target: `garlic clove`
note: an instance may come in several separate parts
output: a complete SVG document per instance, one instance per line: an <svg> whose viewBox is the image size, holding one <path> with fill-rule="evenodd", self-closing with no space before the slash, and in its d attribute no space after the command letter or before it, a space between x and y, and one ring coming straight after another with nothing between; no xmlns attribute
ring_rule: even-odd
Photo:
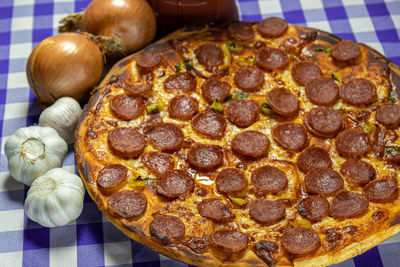
<svg viewBox="0 0 400 267"><path fill-rule="evenodd" d="M68 97L62 97L56 101L53 105L45 109L41 114L39 118L39 126L45 126L50 127L56 130L59 135L65 140L67 144L72 144L74 141L74 133L77 123L82 112L80 105L74 98Z"/></svg>
<svg viewBox="0 0 400 267"><path fill-rule="evenodd" d="M54 129L47 127L32 126L30 127L21 128L7 139L4 149L8 160L9 172L13 178L27 185L31 185L34 179L44 174L50 169L61 166L68 149L67 145Z"/></svg>
<svg viewBox="0 0 400 267"><path fill-rule="evenodd" d="M78 176L67 171L61 168L56 168L47 172L42 176L36 179L29 190L25 202L25 212L30 219L46 227L50 227L63 226L76 219L81 213L83 209L83 202L85 190L82 181Z"/></svg>

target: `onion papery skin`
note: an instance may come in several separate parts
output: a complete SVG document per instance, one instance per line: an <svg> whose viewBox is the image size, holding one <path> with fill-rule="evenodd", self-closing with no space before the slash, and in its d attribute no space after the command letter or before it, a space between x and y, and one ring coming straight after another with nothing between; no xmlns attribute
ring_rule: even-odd
<svg viewBox="0 0 400 267"><path fill-rule="evenodd" d="M83 15L80 27L81 31L90 33L96 35L100 35L110 37L119 37L125 49L125 53L129 54L141 48L152 41L156 33L156 19L153 10L146 0L93 0L88 6Z"/></svg>
<svg viewBox="0 0 400 267"><path fill-rule="evenodd" d="M38 44L34 49L30 55L27 63L26 70L28 82L37 99L38 105L44 108L52 104L59 98L66 96L72 97L81 102L86 101L89 97L89 93L99 82L102 76L104 63L102 54L98 46L85 35L77 33L62 33L47 38Z"/></svg>

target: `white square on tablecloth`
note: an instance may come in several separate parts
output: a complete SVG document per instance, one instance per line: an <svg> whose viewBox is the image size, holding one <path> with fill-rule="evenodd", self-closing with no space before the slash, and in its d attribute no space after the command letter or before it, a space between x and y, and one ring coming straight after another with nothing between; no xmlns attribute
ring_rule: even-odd
<svg viewBox="0 0 400 267"><path fill-rule="evenodd" d="M349 21L352 28L353 32L370 32L374 27L370 17L364 17L360 18L350 18Z"/></svg>
<svg viewBox="0 0 400 267"><path fill-rule="evenodd" d="M23 252L24 251L15 251L17 252L2 253L0 254L1 262L2 266L22 266Z"/></svg>
<svg viewBox="0 0 400 267"><path fill-rule="evenodd" d="M14 73L10 73L8 74L7 85L7 90L12 89L19 88L17 89L29 87L27 80L26 73L27 72L16 72Z"/></svg>
<svg viewBox="0 0 400 267"><path fill-rule="evenodd" d="M104 258L105 266L128 264L132 263L131 241L123 241L121 242L112 242L104 243Z"/></svg>
<svg viewBox="0 0 400 267"><path fill-rule="evenodd" d="M14 0L13 5L16 6L34 5L35 1L36 0Z"/></svg>
<svg viewBox="0 0 400 267"><path fill-rule="evenodd" d="M5 106L4 119L4 120L22 117L27 117L28 113L29 105L29 103L10 103Z"/></svg>
<svg viewBox="0 0 400 267"><path fill-rule="evenodd" d="M260 13L263 14L282 13L282 10L281 5L279 1L275 1L263 0L261 1L259 1Z"/></svg>
<svg viewBox="0 0 400 267"><path fill-rule="evenodd" d="M16 209L14 210L10 210L0 211L0 219L1 217L0 224L0 232L13 231L20 231L24 230L24 209Z"/></svg>
<svg viewBox="0 0 400 267"><path fill-rule="evenodd" d="M393 15L391 16L395 26L395 28L399 29L400 27L400 15Z"/></svg>
<svg viewBox="0 0 400 267"><path fill-rule="evenodd" d="M307 26L310 27L325 31L330 32L331 32L331 28L329 22L327 21L316 21L312 22L307 22Z"/></svg>
<svg viewBox="0 0 400 267"><path fill-rule="evenodd" d="M11 176L9 173L10 172L0 172L0 192L11 191L16 190L20 190L24 189L24 184L17 181L13 178ZM4 156L4 162L5 160L5 154Z"/></svg>
<svg viewBox="0 0 400 267"><path fill-rule="evenodd" d="M323 4L322 1L308 0L300 0L301 5L304 10L311 9L321 9L323 8Z"/></svg>
<svg viewBox="0 0 400 267"><path fill-rule="evenodd" d="M343 3L343 4L347 6L360 5L365 6L365 0L352 0L350 1L348 0Z"/></svg>
<svg viewBox="0 0 400 267"><path fill-rule="evenodd" d="M77 266L77 251L76 246L72 246L68 247L60 247L50 248L49 262L49 266L52 267L72 267Z"/></svg>
<svg viewBox="0 0 400 267"><path fill-rule="evenodd" d="M28 16L26 17L16 17L12 18L11 29L11 31L28 30L32 30L33 24L33 16Z"/></svg>
<svg viewBox="0 0 400 267"><path fill-rule="evenodd" d="M31 52L32 48L32 44L30 43L21 43L19 44L14 44L10 45L9 59L13 59L28 58Z"/></svg>

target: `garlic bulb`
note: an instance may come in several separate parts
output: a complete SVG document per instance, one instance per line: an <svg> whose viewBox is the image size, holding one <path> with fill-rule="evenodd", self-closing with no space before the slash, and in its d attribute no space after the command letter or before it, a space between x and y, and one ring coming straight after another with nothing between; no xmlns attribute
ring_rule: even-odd
<svg viewBox="0 0 400 267"><path fill-rule="evenodd" d="M74 133L76 126L78 120L82 112L80 105L74 98L68 97L62 97L56 101L53 105L45 109L41 114L39 118L39 126L44 126L51 127L56 130L59 135L65 140L68 145L74 143Z"/></svg>
<svg viewBox="0 0 400 267"><path fill-rule="evenodd" d="M14 134L7 139L4 149L8 160L8 166L11 176L17 180L27 185L31 185L34 179L44 174L50 169L61 166L68 149L67 145L54 129L47 127L32 126L18 129Z"/></svg>
<svg viewBox="0 0 400 267"><path fill-rule="evenodd" d="M28 192L24 206L27 217L43 226L48 227L63 226L76 219L81 213L83 209L83 202L85 190L80 177L62 168L56 168L49 171L34 181Z"/></svg>

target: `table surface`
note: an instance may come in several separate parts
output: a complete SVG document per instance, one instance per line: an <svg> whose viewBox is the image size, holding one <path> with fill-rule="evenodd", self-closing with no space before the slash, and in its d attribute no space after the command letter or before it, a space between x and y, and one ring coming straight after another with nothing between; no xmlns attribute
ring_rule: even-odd
<svg viewBox="0 0 400 267"><path fill-rule="evenodd" d="M36 105L35 98L27 84L25 72L26 61L32 49L42 40L57 33L58 21L68 13L80 11L88 5L89 0L0 0L0 130L1 136L0 177L0 266L7 266L180 266L188 266L158 254L125 236L117 229L101 214L92 200L86 194L83 212L79 218L65 226L50 229L42 227L28 219L23 210L23 204L28 188L12 179L8 172L7 161L4 151L4 143L18 128L37 124L41 109ZM343 38L366 43L382 53L396 64L400 66L400 0L381 1L377 0L327 0L323 1L309 0L239 0L238 4L242 20L259 20L268 16L276 16L283 17L289 22L317 28L333 33ZM338 266L399 266L400 258L400 234L361 255L337 265ZM64 168L76 171L73 151L72 147L64 161Z"/></svg>

